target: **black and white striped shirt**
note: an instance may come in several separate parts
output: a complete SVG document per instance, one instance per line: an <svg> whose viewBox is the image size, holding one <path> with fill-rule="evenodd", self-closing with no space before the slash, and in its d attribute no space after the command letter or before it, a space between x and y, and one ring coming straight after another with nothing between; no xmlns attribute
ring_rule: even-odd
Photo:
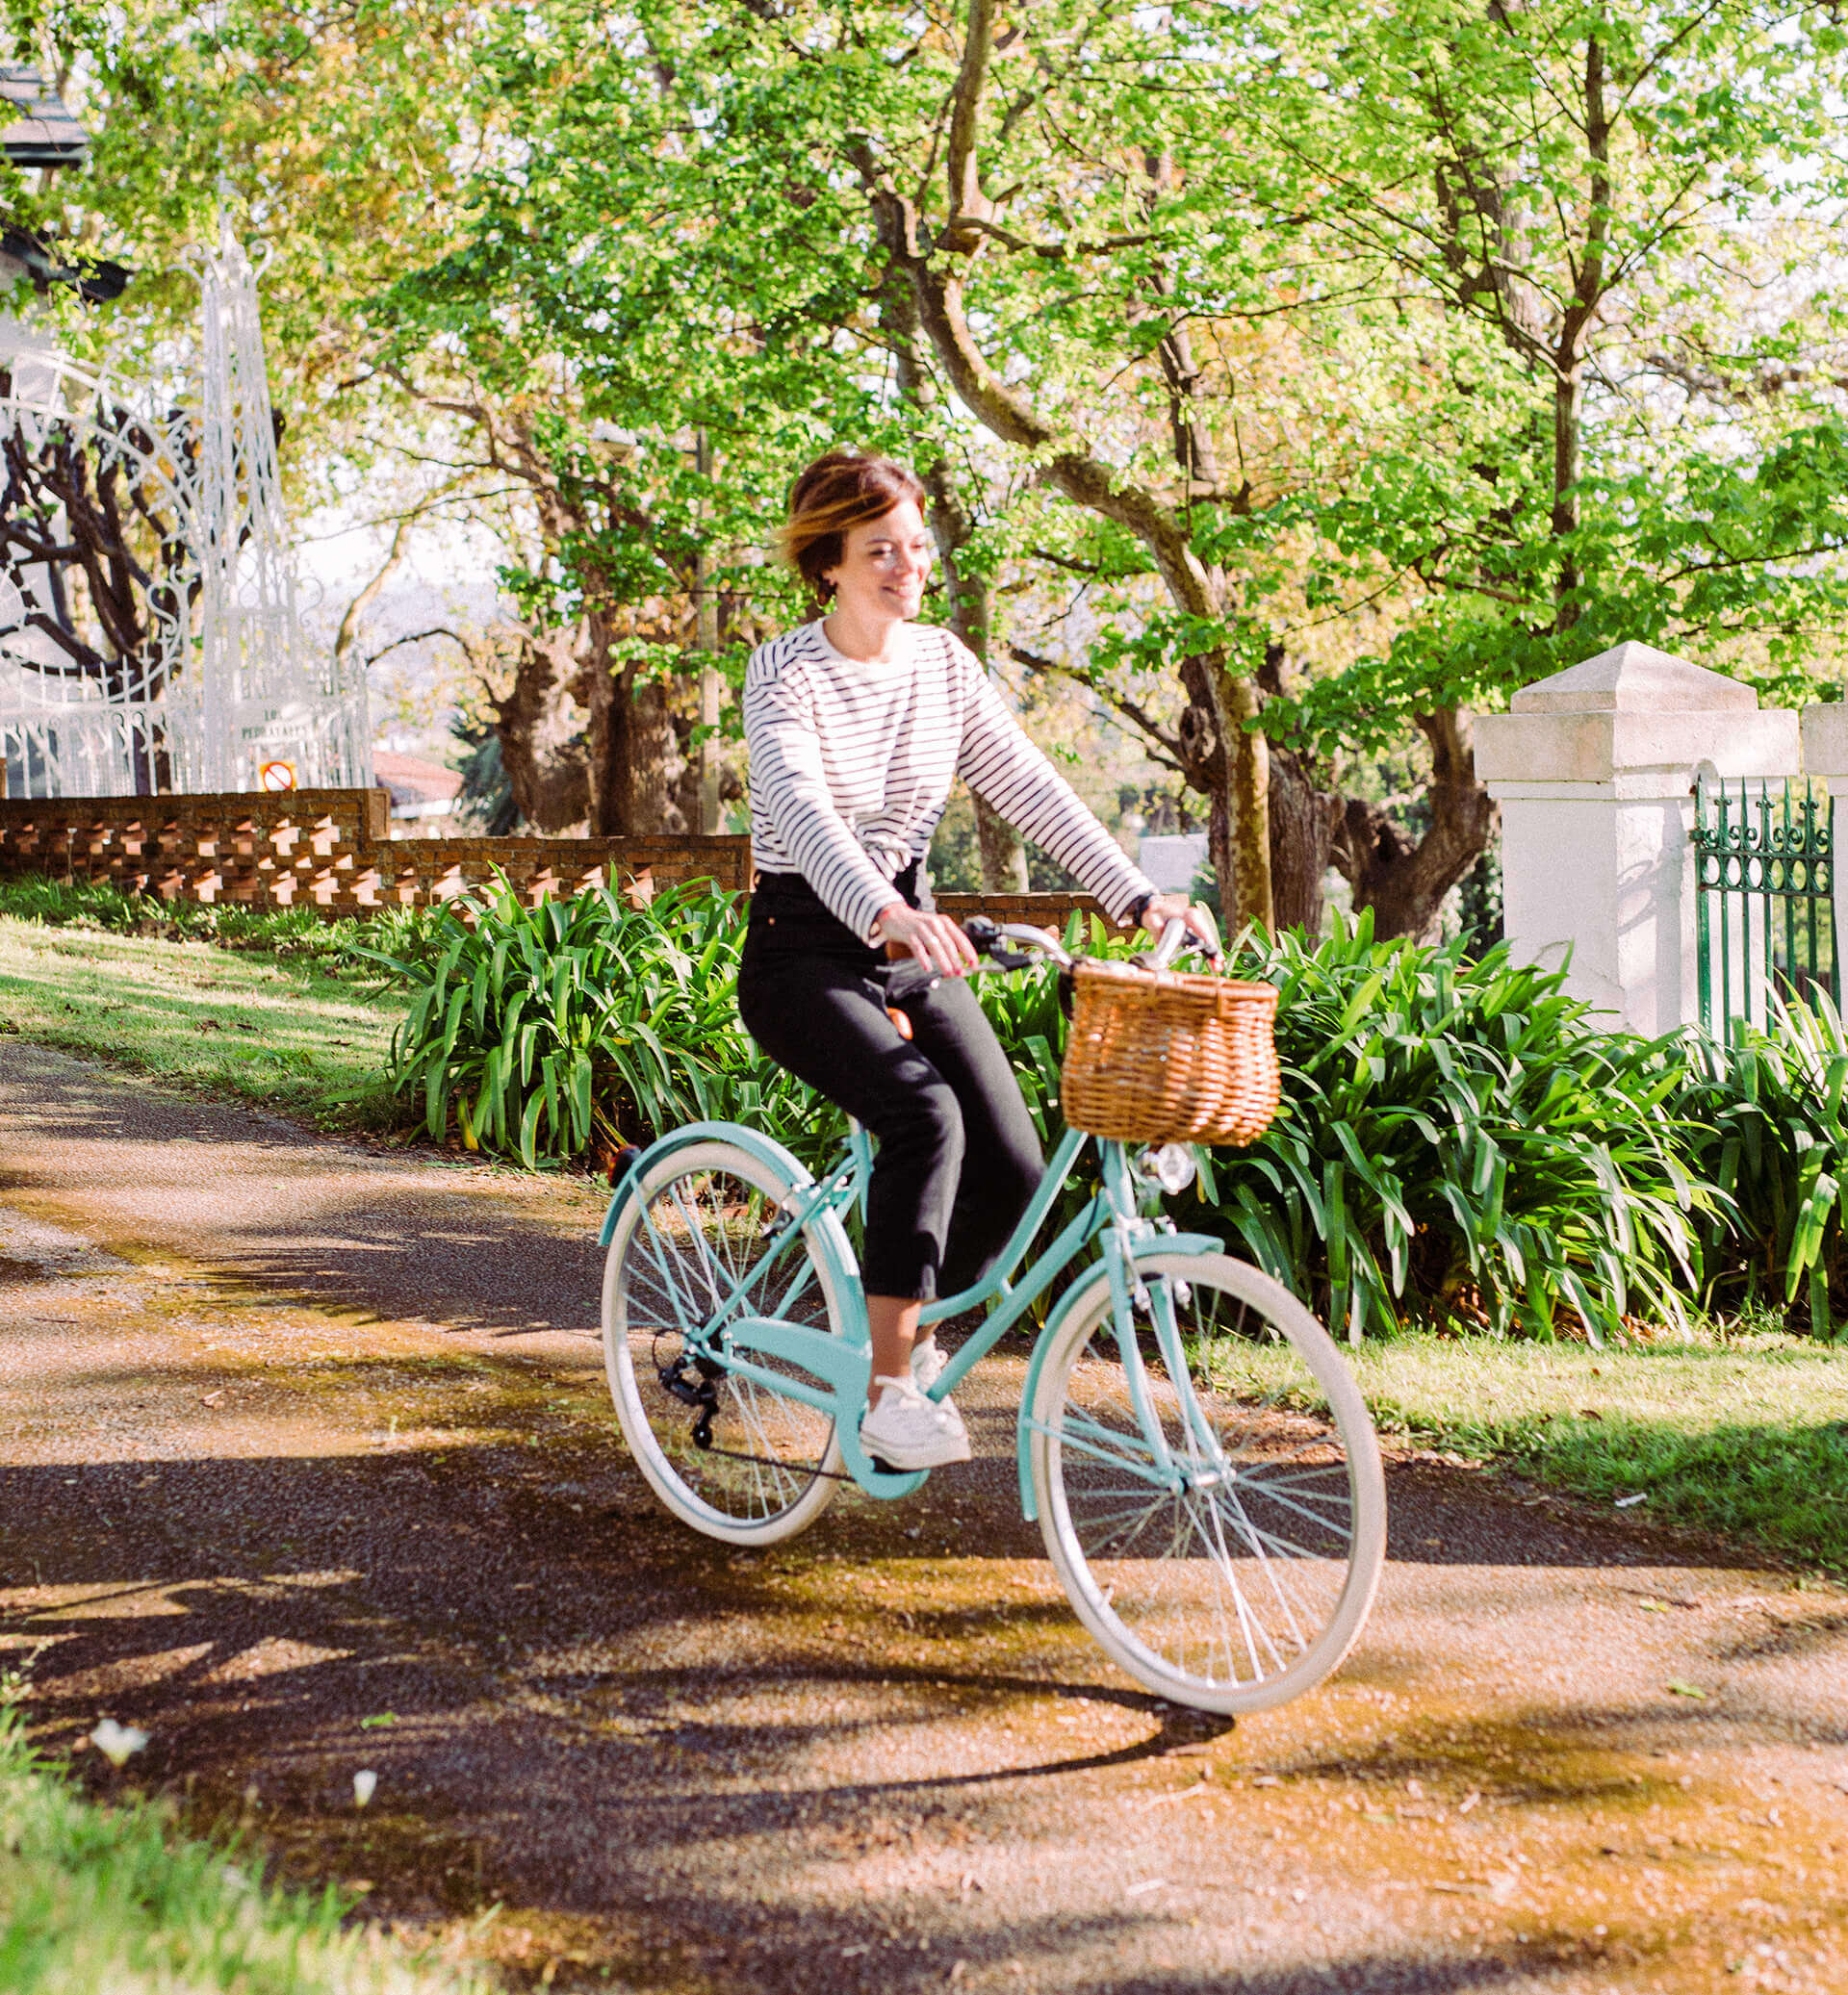
<svg viewBox="0 0 1848 1995"><path fill-rule="evenodd" d="M869 937L880 911L893 901L892 878L925 855L958 773L1008 821L1071 872L1117 920L1154 888L1016 724L969 649L941 627L908 624L905 654L887 663L850 659L833 648L818 620L783 634L756 650L747 666L742 713L749 751L754 861L764 872L800 872L833 913L857 934Z"/></svg>

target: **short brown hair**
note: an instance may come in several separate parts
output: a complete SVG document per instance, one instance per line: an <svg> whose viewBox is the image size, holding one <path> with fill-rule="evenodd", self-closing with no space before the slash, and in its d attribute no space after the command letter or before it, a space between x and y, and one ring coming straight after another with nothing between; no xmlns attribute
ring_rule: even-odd
<svg viewBox="0 0 1848 1995"><path fill-rule="evenodd" d="M840 448L813 461L796 479L789 496L789 517L781 536L783 553L808 583L819 602L825 603L833 598L834 585L823 580L825 573L843 559L845 532L854 525L882 517L908 499L924 506L926 490L912 472L891 459Z"/></svg>

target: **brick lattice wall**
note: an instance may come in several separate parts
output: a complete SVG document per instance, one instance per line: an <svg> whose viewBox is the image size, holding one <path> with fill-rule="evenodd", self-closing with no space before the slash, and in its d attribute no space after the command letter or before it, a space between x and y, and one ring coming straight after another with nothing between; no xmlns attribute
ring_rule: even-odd
<svg viewBox="0 0 1848 1995"><path fill-rule="evenodd" d="M58 877L111 881L127 892L147 892L165 899L266 907L311 906L332 916L372 912L386 907L429 907L489 882L496 866L504 869L516 890L529 902L610 882L625 886L644 878L656 890L705 878L731 891L749 886L750 842L746 837L606 839L493 838L391 839L386 792L355 789L101 799L0 799L0 874L39 872Z"/></svg>
<svg viewBox="0 0 1848 1995"><path fill-rule="evenodd" d="M581 839L533 837L394 839L389 836L389 799L383 790L325 789L270 794L232 793L133 798L0 799L0 876L27 873L113 882L123 890L216 905L315 908L331 917L436 905L488 882L498 866L528 903L607 883L666 888L707 880L728 892L750 890L751 841L745 836ZM938 907L960 919L977 913L1061 931L1072 910L1102 914L1090 896L941 894Z"/></svg>

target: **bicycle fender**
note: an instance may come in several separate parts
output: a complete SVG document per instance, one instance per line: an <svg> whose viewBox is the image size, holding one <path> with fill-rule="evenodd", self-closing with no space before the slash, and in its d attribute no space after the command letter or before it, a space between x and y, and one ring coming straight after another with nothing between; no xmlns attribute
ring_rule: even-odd
<svg viewBox="0 0 1848 1995"><path fill-rule="evenodd" d="M1031 1412L1045 1357L1065 1320L1077 1308L1088 1306L1098 1289L1109 1290L1109 1272L1106 1265L1098 1264L1091 1275L1072 1286L1054 1310L1034 1346L1016 1418L1016 1446L1018 1484L1023 1517L1030 1522L1039 1519L1029 1461Z"/></svg>
<svg viewBox="0 0 1848 1995"><path fill-rule="evenodd" d="M1031 1410L1047 1352L1067 1316L1080 1307L1088 1307L1096 1290L1109 1288L1109 1264L1101 1262L1090 1277L1076 1284L1065 1294L1035 1344L1024 1385L1017 1419L1017 1471L1022 1513L1027 1522L1038 1522L1037 1504L1033 1491L1029 1457ZM1158 1235L1137 1244L1137 1255L1157 1253L1200 1256L1226 1252L1224 1240L1213 1236L1178 1233Z"/></svg>
<svg viewBox="0 0 1848 1995"><path fill-rule="evenodd" d="M691 1143L713 1139L725 1140L789 1176L792 1185L801 1188L813 1183L812 1175L783 1145L758 1132L740 1125L715 1121L683 1125L644 1149L618 1184L599 1231L599 1246L608 1248L623 1209L643 1173L665 1156Z"/></svg>

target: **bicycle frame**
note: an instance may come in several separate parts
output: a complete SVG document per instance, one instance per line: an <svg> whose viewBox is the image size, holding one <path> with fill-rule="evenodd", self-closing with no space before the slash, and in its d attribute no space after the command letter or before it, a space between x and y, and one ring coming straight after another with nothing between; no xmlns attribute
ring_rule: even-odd
<svg viewBox="0 0 1848 1995"><path fill-rule="evenodd" d="M858 1269L838 1215L858 1204L863 1214L873 1160L870 1140L857 1124L834 1164L785 1200L785 1220L764 1240L760 1255L706 1311L704 1329L686 1343L741 1377L834 1415L840 1457L855 1482L870 1496L891 1499L920 1487L926 1473L878 1470L859 1447L858 1422L870 1382L870 1334ZM920 1319L927 1325L991 1304L981 1325L948 1362L931 1395L946 1396L1092 1242L1102 1240L1102 1265L1062 1296L1036 1343L1017 1415L1017 1459L1023 1513L1031 1521L1037 1513L1029 1468L1030 1412L1039 1373L1054 1335L1071 1309L1089 1305L1100 1282L1108 1283L1119 1348L1134 1405L1151 1446L1150 1482L1178 1489L1190 1476L1214 1472L1220 1452L1207 1423L1187 1405L1194 1458L1185 1469L1173 1459L1156 1417L1133 1329L1135 1305L1150 1300L1134 1266L1139 1253L1201 1254L1222 1252L1222 1242L1212 1236L1185 1234L1142 1214L1130 1162L1120 1142L1098 1139L1102 1185L1023 1274L1020 1266L1091 1138L1074 1129L1064 1136L1023 1215L985 1279L961 1292L925 1304ZM797 1231L811 1225L810 1247L828 1258L848 1317L837 1337L776 1317L737 1314L739 1300ZM807 1175L773 1140L728 1123L703 1123L683 1128L667 1140L675 1147L711 1138L740 1143L801 1178ZM1171 1375L1187 1375L1170 1307L1150 1307L1154 1333ZM631 1166L611 1202L601 1236L606 1245L645 1165L662 1153L656 1144ZM815 1382L754 1363L753 1351L799 1368Z"/></svg>

